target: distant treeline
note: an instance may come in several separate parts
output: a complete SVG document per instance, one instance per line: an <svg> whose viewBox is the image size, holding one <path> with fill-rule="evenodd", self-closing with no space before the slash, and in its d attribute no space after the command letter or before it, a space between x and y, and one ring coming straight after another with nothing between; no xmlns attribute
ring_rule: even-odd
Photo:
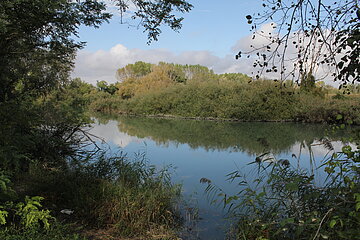
<svg viewBox="0 0 360 240"><path fill-rule="evenodd" d="M197 118L210 118L249 121L287 121L320 122L348 121L358 124L360 123L360 100L359 95L360 85L348 85L346 90L339 90L328 85L321 81L316 82L313 76L304 76L300 85L288 80L282 82L274 80L267 80L261 79L255 80L244 74L238 73L216 74L206 67L198 65L184 65L164 63L154 64L142 62L136 62L118 70L117 75L119 82L112 84L102 81L98 82L90 97L90 109L93 111L116 114L171 116Z"/></svg>

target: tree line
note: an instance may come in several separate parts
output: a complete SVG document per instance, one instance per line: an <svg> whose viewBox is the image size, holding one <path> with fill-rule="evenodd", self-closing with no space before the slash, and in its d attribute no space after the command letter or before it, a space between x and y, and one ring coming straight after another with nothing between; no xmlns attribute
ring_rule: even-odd
<svg viewBox="0 0 360 240"><path fill-rule="evenodd" d="M320 81L316 81L313 75L308 75L299 85L290 80L282 81L263 79L253 79L245 74L235 73L216 74L206 67L197 65L184 65L160 62L159 64L153 64L142 62L135 62L117 70L118 82L109 84L104 81L97 82L97 91L92 96L90 106L91 111L98 111L106 113L142 115L153 115L164 116L168 115L182 117L227 119L249 121L253 120L262 121L294 121L317 122L334 122L339 114L346 116L346 121L359 122L358 94L360 85L349 84L346 92L337 89ZM319 103L315 106L313 102Z"/></svg>

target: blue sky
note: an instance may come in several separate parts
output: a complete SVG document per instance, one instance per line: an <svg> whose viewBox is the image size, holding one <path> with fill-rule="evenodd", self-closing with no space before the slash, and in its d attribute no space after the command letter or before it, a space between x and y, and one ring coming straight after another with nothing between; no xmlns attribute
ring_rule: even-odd
<svg viewBox="0 0 360 240"><path fill-rule="evenodd" d="M207 0L190 0L194 7L190 13L184 14L183 26L179 33L173 31L165 26L162 29L162 33L158 41L147 46L147 34L140 29L123 24L120 24L120 19L115 15L109 24L104 24L98 29L83 27L80 28L80 40L88 42L85 50L91 51L104 50L108 50L117 44L121 44L129 48L151 49L164 48L172 51L178 53L185 51L203 50L211 52L217 56L224 56L227 54L232 54L231 47L242 37L246 36L249 32L250 27L246 22L245 16L255 12L261 8L261 0L246 1L244 0L227 0L223 1Z"/></svg>

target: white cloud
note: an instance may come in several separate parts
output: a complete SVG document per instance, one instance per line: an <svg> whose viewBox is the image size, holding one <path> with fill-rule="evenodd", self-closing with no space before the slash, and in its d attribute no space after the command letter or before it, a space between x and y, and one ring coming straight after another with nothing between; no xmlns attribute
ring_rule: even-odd
<svg viewBox="0 0 360 240"><path fill-rule="evenodd" d="M254 38L253 39L253 34L251 34L240 39L236 42L234 46L232 46L231 50L235 53L239 52L240 50L243 51L250 51L254 48L250 47L251 45L255 47L255 48L262 47L268 45L272 41L267 37L271 36L276 37L275 26L277 26L273 23L266 23L268 24L263 24L260 28L256 33L256 37Z"/></svg>
<svg viewBox="0 0 360 240"><path fill-rule="evenodd" d="M117 145L120 147L124 148L128 145L133 142L137 142L141 141L138 138L130 136L125 133L118 131L118 122L116 121L110 121L106 124L102 124L102 125L98 124L94 124L92 130L91 128L90 133L96 136L101 136L104 141L108 143L112 143Z"/></svg>

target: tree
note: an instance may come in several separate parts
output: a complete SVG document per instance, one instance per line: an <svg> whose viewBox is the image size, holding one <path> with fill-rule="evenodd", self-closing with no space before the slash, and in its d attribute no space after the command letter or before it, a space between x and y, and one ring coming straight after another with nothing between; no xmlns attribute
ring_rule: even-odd
<svg viewBox="0 0 360 240"><path fill-rule="evenodd" d="M315 78L310 71L309 73L305 75L305 73L302 77L300 84L300 89L307 92L310 92L316 88L315 82Z"/></svg>
<svg viewBox="0 0 360 240"><path fill-rule="evenodd" d="M15 168L25 172L31 163L38 161L45 164L41 166L48 166L52 164L66 163L67 158L75 155L80 148L80 143L85 138L81 128L86 123L83 117L72 114L69 108L75 106L81 108L78 112L82 114L83 100L78 98L73 90L74 96L65 96L61 90L68 90L69 75L73 65L76 52L86 43L76 40L80 24L97 28L112 17L101 0L0 0L0 6L0 153L0 168L6 168L11 171ZM177 31L181 26L182 18L175 16L175 12L185 13L191 10L192 5L183 0L134 0L130 1L120 0L113 0L119 8L120 15L128 12L136 19L140 19L140 24L148 33L149 41L157 39L160 32L160 26L166 25ZM130 5L136 7L135 11L129 9ZM58 89L58 94L50 94Z"/></svg>
<svg viewBox="0 0 360 240"><path fill-rule="evenodd" d="M251 78L245 74L239 73L226 73L224 74L220 74L219 76L221 80L226 80L236 82L245 83L249 83L247 82L251 81Z"/></svg>
<svg viewBox="0 0 360 240"><path fill-rule="evenodd" d="M73 40L72 36L77 34L77 29L80 24L97 27L103 22L108 20L111 15L107 13L104 13L105 5L96 1L85 1L75 2L63 0L54 1L50 0L5 0L0 2L0 74L0 102L11 100L21 95L36 93L37 94L49 91L49 88L53 87L68 79L68 74L71 69L76 50L83 46L83 43ZM14 90L19 84L22 85L21 92Z"/></svg>
<svg viewBox="0 0 360 240"><path fill-rule="evenodd" d="M108 93L112 95L119 89L114 85L116 84L112 84L108 85L109 84L105 81L98 81L96 85L99 91L107 92Z"/></svg>
<svg viewBox="0 0 360 240"><path fill-rule="evenodd" d="M132 77L136 78L144 76L152 71L152 64L143 62L142 61L138 61L133 64L129 64L122 68L118 69L116 73L116 77L121 81L123 81L127 79L128 78Z"/></svg>
<svg viewBox="0 0 360 240"><path fill-rule="evenodd" d="M322 0L263 0L264 12L252 16L250 15L246 16L248 23L252 25L253 34L253 38L261 38L265 42L258 46L252 45L250 51L240 52L235 56L238 58L244 54L249 55L256 54L256 59L254 62L254 67L258 67L256 74L258 77L265 72L271 73L279 73L282 80L290 78L294 79L298 81L310 73L314 73L320 69L326 73L330 72L334 80L338 80L344 85L351 83L359 82L360 61L359 57L360 53L360 12L358 0L348 0L333 2ZM267 32L258 28L259 26L266 23L274 30Z"/></svg>
<svg viewBox="0 0 360 240"><path fill-rule="evenodd" d="M69 78L69 73L72 67L75 54L77 50L84 46L84 43L74 40L78 33L79 25L91 26L97 28L104 22L109 21L112 15L106 11L106 6L103 2L96 0L79 0L75 1L63 0L1 0L0 6L0 102L8 101L29 94L35 95L47 92L53 87L57 87ZM148 33L148 40L158 40L158 36L161 32L160 25L167 25L177 31L181 26L182 17L175 17L174 12L189 12L193 6L183 0L161 0L157 1L145 0L134 0L130 1L120 0L112 0L119 8L120 15L129 11L135 19L139 19L141 24ZM130 12L129 8L130 2L136 7L135 11Z"/></svg>

